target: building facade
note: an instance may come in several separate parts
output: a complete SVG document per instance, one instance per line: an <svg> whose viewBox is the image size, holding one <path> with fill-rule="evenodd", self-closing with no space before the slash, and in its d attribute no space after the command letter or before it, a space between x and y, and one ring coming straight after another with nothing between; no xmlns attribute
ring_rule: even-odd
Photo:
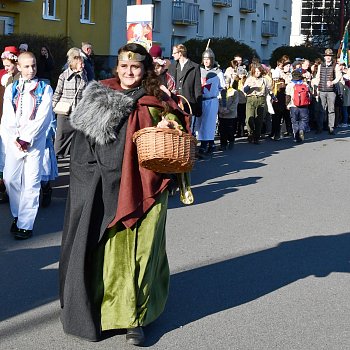
<svg viewBox="0 0 350 350"><path fill-rule="evenodd" d="M292 21L290 45L299 45L304 44L306 40L310 41L315 38L325 35L328 30L325 19L327 12L331 9L336 12L340 12L340 0L292 0Z"/></svg>
<svg viewBox="0 0 350 350"><path fill-rule="evenodd" d="M164 56L170 57L173 45L194 38L203 39L213 37L231 37L254 48L263 61L268 60L273 50L280 46L289 44L291 27L291 0L142 0L142 4L153 4L153 40L162 46ZM119 47L126 42L126 23L127 5L136 5L136 0L0 0L0 34L23 33L69 36L73 41L74 45L79 46L82 41L88 41L92 43L96 54L115 56Z"/></svg>
<svg viewBox="0 0 350 350"><path fill-rule="evenodd" d="M5 35L18 34L22 33L55 36L69 36L72 40L74 45L80 47L82 41L88 41L93 43L95 53L99 55L110 55L110 36L111 0L0 0L0 34Z"/></svg>
<svg viewBox="0 0 350 350"><path fill-rule="evenodd" d="M154 4L153 40L161 45L165 56L171 56L172 45L180 43L193 38L203 39L213 37L231 37L254 48L263 61L268 61L273 50L283 45L289 45L291 26L291 0L185 0L143 0L141 4ZM136 0L124 0L127 6L136 4ZM119 26L112 22L112 29L114 25Z"/></svg>

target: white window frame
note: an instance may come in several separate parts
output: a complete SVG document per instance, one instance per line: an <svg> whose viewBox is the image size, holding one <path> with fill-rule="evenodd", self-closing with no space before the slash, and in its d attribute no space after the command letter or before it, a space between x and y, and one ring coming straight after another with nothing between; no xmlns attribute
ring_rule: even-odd
<svg viewBox="0 0 350 350"><path fill-rule="evenodd" d="M56 0L43 0L43 19L50 20L56 20ZM49 14L50 4L51 3L52 3L51 5L53 8L53 14L51 15Z"/></svg>
<svg viewBox="0 0 350 350"><path fill-rule="evenodd" d="M94 24L91 20L91 12L92 0L81 0L81 10L80 19L80 23L90 24ZM85 12L85 8L87 3L88 3L89 8L88 18L85 18L84 16Z"/></svg>

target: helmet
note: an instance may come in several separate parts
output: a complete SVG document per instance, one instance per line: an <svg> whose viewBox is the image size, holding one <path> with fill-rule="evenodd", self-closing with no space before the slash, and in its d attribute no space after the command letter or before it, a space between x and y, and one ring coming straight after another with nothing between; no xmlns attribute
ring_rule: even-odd
<svg viewBox="0 0 350 350"><path fill-rule="evenodd" d="M213 51L209 48L208 48L203 52L202 57L202 59L206 58L210 58L212 61L213 63L215 60L215 55Z"/></svg>

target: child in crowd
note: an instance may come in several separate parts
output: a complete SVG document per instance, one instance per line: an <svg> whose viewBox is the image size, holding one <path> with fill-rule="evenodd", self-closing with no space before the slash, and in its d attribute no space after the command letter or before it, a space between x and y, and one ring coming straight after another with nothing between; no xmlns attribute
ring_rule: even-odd
<svg viewBox="0 0 350 350"><path fill-rule="evenodd" d="M6 87L4 98L2 126L6 156L4 170L4 180L9 196L11 212L14 218L10 230L14 235L16 239L26 239L32 236L33 227L39 205L39 200L43 159L46 142L46 135L52 116L52 88L43 81L39 81L36 77L36 60L34 54L30 52L24 52L18 56L18 68L21 73L20 79Z"/></svg>
<svg viewBox="0 0 350 350"><path fill-rule="evenodd" d="M301 69L297 69L292 72L292 78L291 82L287 85L286 90L286 101L287 107L290 111L290 115L292 124L292 128L295 142L304 142L304 134L307 129L309 116L309 106L311 102L311 95L310 90L308 84L304 82L302 74Z"/></svg>
<svg viewBox="0 0 350 350"><path fill-rule="evenodd" d="M220 136L220 150L232 149L235 139L235 132L237 124L237 108L239 100L238 92L232 86L233 81L230 77L226 76L225 78L226 82L226 94L222 94L219 98L218 129Z"/></svg>
<svg viewBox="0 0 350 350"><path fill-rule="evenodd" d="M245 126L246 114L246 98L245 94L243 90L244 84L247 78L248 73L246 69L241 66L237 68L237 74L238 78L232 86L232 87L236 89L238 94L237 117L237 137L243 137L244 135Z"/></svg>

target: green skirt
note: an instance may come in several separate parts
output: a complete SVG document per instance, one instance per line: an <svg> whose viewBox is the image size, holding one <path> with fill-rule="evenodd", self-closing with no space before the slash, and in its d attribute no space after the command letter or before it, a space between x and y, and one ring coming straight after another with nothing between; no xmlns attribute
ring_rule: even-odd
<svg viewBox="0 0 350 350"><path fill-rule="evenodd" d="M165 230L168 196L168 191L164 191L157 198L155 203L138 223L131 229L119 223L107 230L105 237L101 242L94 258L97 270L95 274L96 297L101 301L101 330L129 328L147 325L156 319L164 309L168 294L170 274L165 246L166 246Z"/></svg>

